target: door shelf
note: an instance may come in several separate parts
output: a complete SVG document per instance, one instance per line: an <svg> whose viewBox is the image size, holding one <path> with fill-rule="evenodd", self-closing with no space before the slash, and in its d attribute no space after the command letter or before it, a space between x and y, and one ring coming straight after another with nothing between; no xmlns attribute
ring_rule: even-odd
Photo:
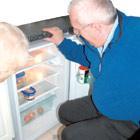
<svg viewBox="0 0 140 140"><path fill-rule="evenodd" d="M36 119L37 119L41 116L47 113L52 110L53 110L53 106L56 96L57 95L51 95L51 96L40 102L29 108L25 110L20 113L21 115L21 120L22 126L27 125L31 123Z"/></svg>
<svg viewBox="0 0 140 140"><path fill-rule="evenodd" d="M34 86L35 90L36 88L35 98L33 100L29 101L25 99L23 94L20 92L18 93L19 97L19 104L20 112L24 111L25 110L38 103L39 102L40 102L45 99L51 96L53 95L51 94L55 94L55 92L60 88L56 86L44 80L44 81L41 82Z"/></svg>
<svg viewBox="0 0 140 140"><path fill-rule="evenodd" d="M17 79L17 92L19 92L28 88L32 86L34 86L44 80L44 78L46 79L47 77L54 76L58 75L59 73L54 71L48 66L44 64L39 65L41 66L36 67L25 72L25 76L21 79L20 78L20 83Z"/></svg>

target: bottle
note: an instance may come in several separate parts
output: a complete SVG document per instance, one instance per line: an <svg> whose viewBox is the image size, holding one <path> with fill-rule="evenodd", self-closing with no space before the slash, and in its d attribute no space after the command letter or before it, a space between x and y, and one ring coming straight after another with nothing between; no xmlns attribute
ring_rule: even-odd
<svg viewBox="0 0 140 140"><path fill-rule="evenodd" d="M89 71L88 67L82 66L83 65L79 66L77 77L77 81L81 84L89 83L90 76L89 75Z"/></svg>

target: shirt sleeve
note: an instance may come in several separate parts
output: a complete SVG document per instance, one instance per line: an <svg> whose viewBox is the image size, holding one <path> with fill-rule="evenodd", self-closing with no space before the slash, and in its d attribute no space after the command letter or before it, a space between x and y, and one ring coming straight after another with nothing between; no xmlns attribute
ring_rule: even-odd
<svg viewBox="0 0 140 140"><path fill-rule="evenodd" d="M80 44L78 44L75 42L69 39L67 39L65 38L58 46L58 48L65 57L66 58L69 60L73 61L87 67L91 66L90 65L90 64L86 56L85 51L85 46Z"/></svg>

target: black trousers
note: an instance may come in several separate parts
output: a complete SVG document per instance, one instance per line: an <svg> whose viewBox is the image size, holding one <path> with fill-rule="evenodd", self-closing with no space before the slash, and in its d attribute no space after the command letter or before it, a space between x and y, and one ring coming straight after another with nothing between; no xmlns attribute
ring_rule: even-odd
<svg viewBox="0 0 140 140"><path fill-rule="evenodd" d="M59 116L60 122L66 126L62 132L61 136L62 138L62 140L127 140L131 135L132 137L133 133L139 128L134 123L127 121L118 121L112 120L104 116L98 112L96 108L93 104L90 96L86 96L88 97L85 97L69 101L66 102L61 105L58 112Z"/></svg>
<svg viewBox="0 0 140 140"><path fill-rule="evenodd" d="M140 128L128 139L129 140L140 140Z"/></svg>

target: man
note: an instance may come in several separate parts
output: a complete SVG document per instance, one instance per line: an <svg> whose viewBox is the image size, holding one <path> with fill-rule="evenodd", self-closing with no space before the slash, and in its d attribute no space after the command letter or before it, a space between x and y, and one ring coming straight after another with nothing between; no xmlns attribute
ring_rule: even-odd
<svg viewBox="0 0 140 140"><path fill-rule="evenodd" d="M114 8L113 3L109 0L74 0L70 3L69 12L70 20L75 32L83 43L83 45L79 45L64 37L63 32L57 27L47 28L43 29L52 33L53 37L46 39L55 43L66 58L89 68L95 79L94 86L92 93L92 97L86 97L66 102L60 106L59 112L60 122L66 126L62 133L62 140L127 140L138 128L140 117L140 69L140 63L139 59L140 53L140 18L136 17L129 17Z"/></svg>
<svg viewBox="0 0 140 140"><path fill-rule="evenodd" d="M2 82L7 79L10 75L17 71L20 67L24 66L29 57L28 50L28 42L25 36L21 30L14 26L10 24L2 22L0 22L0 82Z"/></svg>

